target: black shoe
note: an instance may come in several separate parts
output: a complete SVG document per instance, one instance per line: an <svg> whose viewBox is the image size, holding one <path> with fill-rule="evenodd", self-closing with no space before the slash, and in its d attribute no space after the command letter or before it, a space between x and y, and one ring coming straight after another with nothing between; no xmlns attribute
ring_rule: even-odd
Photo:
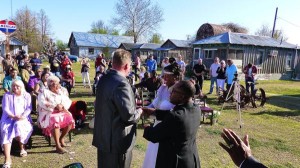
<svg viewBox="0 0 300 168"><path fill-rule="evenodd" d="M213 94L210 92L208 93L206 94Z"/></svg>

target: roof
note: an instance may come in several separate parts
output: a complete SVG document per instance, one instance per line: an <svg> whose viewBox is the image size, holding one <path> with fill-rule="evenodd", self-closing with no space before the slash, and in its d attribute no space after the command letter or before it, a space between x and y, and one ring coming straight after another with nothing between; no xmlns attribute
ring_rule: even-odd
<svg viewBox="0 0 300 168"><path fill-rule="evenodd" d="M162 50L164 48L170 48L168 44L167 46L165 45L169 43L167 42L170 42L174 44L176 46L172 48L189 48L192 42L192 40L179 40L173 39L169 39L165 41L161 46L160 50Z"/></svg>
<svg viewBox="0 0 300 168"><path fill-rule="evenodd" d="M15 37L11 37L10 40L10 45L20 46L24 46L27 45L27 44L20 40ZM6 40L6 35L0 31L0 41L2 41Z"/></svg>
<svg viewBox="0 0 300 168"><path fill-rule="evenodd" d="M121 43L131 43L134 41L133 37L127 36L120 36L104 34L85 33L83 32L72 32L71 36L69 40L69 44L73 34L73 36L76 42L77 46L96 47L104 47L117 48L119 47Z"/></svg>
<svg viewBox="0 0 300 168"><path fill-rule="evenodd" d="M168 51L176 48L172 47L166 48L161 47L156 49L158 51Z"/></svg>
<svg viewBox="0 0 300 168"><path fill-rule="evenodd" d="M193 45L210 44L234 44L245 45L264 46L270 47L287 48L296 48L296 45L288 43L283 41L277 40L273 38L265 36L247 35L249 34L237 33L228 32L221 34L203 39L200 40L193 43Z"/></svg>
<svg viewBox="0 0 300 168"><path fill-rule="evenodd" d="M160 47L161 45L162 44L148 43L142 43L144 44L135 45L137 46L133 47L133 49L150 49L154 50Z"/></svg>
<svg viewBox="0 0 300 168"><path fill-rule="evenodd" d="M14 37L10 38L10 45L22 46L26 46L27 44L20 40Z"/></svg>
<svg viewBox="0 0 300 168"><path fill-rule="evenodd" d="M123 45L126 50L130 50L136 46L137 45L141 45L138 43L121 43L119 47L118 48L122 47L120 46Z"/></svg>
<svg viewBox="0 0 300 168"><path fill-rule="evenodd" d="M181 40L171 39L167 39L169 40L177 47L190 47L190 46L192 42L191 40Z"/></svg>

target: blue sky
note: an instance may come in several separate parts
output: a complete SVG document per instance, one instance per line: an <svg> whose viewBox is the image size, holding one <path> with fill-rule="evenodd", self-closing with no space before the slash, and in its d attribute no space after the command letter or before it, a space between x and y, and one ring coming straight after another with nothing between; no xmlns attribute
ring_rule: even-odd
<svg viewBox="0 0 300 168"><path fill-rule="evenodd" d="M230 22L234 22L249 29L249 34L253 34L263 24L267 24L272 29L276 6L279 8L276 29L283 29L285 34L288 38L288 42L300 45L300 12L299 8L300 4L300 0L211 0L153 0L154 3L158 3L164 11L164 20L159 27L157 32L161 34L164 40L170 39L186 39L187 35L194 35L200 26L204 23L209 23L220 24ZM72 31L83 32L87 32L91 27L92 21L102 20L108 25L115 12L114 8L116 0L87 0L85 1L79 0L1 0L1 5L0 20L5 19L9 19L11 15L11 1L12 3L13 14L19 9L26 6L31 10L37 12L43 8L50 19L55 39L59 39L67 42Z"/></svg>

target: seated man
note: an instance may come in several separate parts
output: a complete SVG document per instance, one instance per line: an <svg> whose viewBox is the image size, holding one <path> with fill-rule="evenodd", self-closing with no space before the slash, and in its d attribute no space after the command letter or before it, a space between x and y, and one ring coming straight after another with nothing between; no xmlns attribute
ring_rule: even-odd
<svg viewBox="0 0 300 168"><path fill-rule="evenodd" d="M159 144L156 162L156 167L179 167L181 168L200 167L200 161L197 148L196 141L196 136L199 125L200 111L199 107L193 105L192 97L194 96L195 92L195 88L190 81L181 81L176 83L171 93L170 98L170 103L177 105L170 111L157 110L149 108L143 108L144 113L149 114L155 114L158 120L162 120L163 121L154 126L146 126L144 132L144 138L154 143L160 142Z"/></svg>
<svg viewBox="0 0 300 168"><path fill-rule="evenodd" d="M9 71L10 74L3 79L3 88L5 92L9 92L11 90L11 86L13 82L13 81L17 80L21 80L21 77L16 75L18 74L18 72L16 68L15 70L12 66Z"/></svg>
<svg viewBox="0 0 300 168"><path fill-rule="evenodd" d="M163 82L162 83L162 79L157 76L157 72L154 70L153 70L150 75L150 78L147 79L143 81L138 84L135 85L136 88L141 87L147 88L148 91L153 92L157 91L160 86L161 86Z"/></svg>

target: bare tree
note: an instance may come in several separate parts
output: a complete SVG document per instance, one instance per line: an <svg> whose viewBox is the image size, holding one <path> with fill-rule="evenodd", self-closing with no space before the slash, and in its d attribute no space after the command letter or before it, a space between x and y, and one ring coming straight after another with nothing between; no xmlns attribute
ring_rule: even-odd
<svg viewBox="0 0 300 168"><path fill-rule="evenodd" d="M247 34L248 32L247 28L243 27L238 24L230 22L229 23L225 23L221 25L225 27L230 30L232 31L230 32L243 33Z"/></svg>
<svg viewBox="0 0 300 168"><path fill-rule="evenodd" d="M27 6L16 11L15 17L13 19L16 24L17 28L16 33L15 32L16 37L29 45L31 50L32 49L34 50L37 49L33 46L38 43L36 42L38 37L37 36L37 29L36 24L37 26L37 20L35 16L35 13L27 8Z"/></svg>
<svg viewBox="0 0 300 168"><path fill-rule="evenodd" d="M127 32L131 32L134 38L134 44L138 41L141 36L146 36L147 34L152 32L156 30L161 22L163 21L163 12L161 8L156 3L155 5L151 4L151 0L118 0L115 7L116 7L116 11L117 17L114 18L112 22L115 25L117 25Z"/></svg>
<svg viewBox="0 0 300 168"><path fill-rule="evenodd" d="M270 28L269 27L267 24L263 24L255 33L255 35L264 36L272 37L272 29ZM273 38L278 40L287 41L288 39L287 35L286 37L283 30L281 29L279 30L275 30L274 35L274 37Z"/></svg>
<svg viewBox="0 0 300 168"><path fill-rule="evenodd" d="M255 35L264 36L269 36L269 37L272 35L270 34L272 30L270 30L269 26L265 24L263 24L255 33Z"/></svg>
<svg viewBox="0 0 300 168"><path fill-rule="evenodd" d="M41 40L41 44L46 44L44 43L48 40L51 33L50 29L51 29L50 21L48 17L43 9L41 9L37 16L38 20L38 27Z"/></svg>
<svg viewBox="0 0 300 168"><path fill-rule="evenodd" d="M35 51L39 51L43 50L43 45L48 39L51 32L50 31L51 27L49 19L44 10L40 10L40 13L36 13L33 11L31 11L28 7L24 7L18 10L17 10L15 15L14 16L13 20L16 24L17 28L15 35L16 37L27 44L28 44L30 52Z"/></svg>

